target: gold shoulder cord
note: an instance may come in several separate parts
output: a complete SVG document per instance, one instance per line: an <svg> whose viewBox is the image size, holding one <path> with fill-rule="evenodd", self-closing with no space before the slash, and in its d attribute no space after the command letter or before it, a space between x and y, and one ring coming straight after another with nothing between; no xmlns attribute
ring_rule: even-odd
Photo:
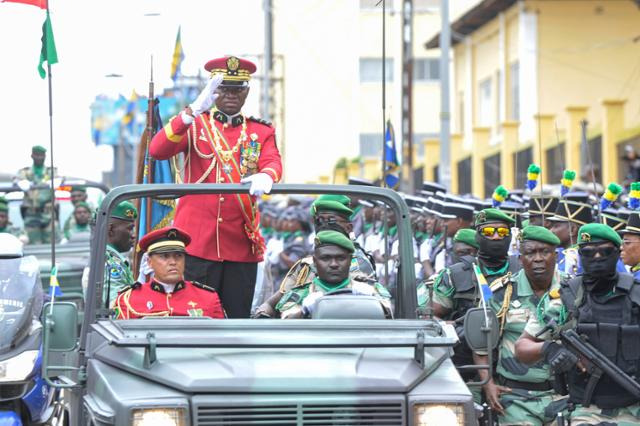
<svg viewBox="0 0 640 426"><path fill-rule="evenodd" d="M137 316L146 317L150 317L169 316L169 311L163 311L152 313L141 313L132 308L129 302L129 300L131 293L131 289L122 294L125 305L127 308L127 319L131 319L128 317L130 312Z"/></svg>
<svg viewBox="0 0 640 426"><path fill-rule="evenodd" d="M513 284L510 279L511 275L510 272L506 277L508 280L507 287L505 288L505 292L503 302L501 307L496 316L500 321L500 334L501 336L506 322L506 315L508 311L512 296L513 290Z"/></svg>
<svg viewBox="0 0 640 426"><path fill-rule="evenodd" d="M196 119L192 122L192 126L193 139L192 143L195 150L198 156L203 159L211 159L211 163L209 165L207 169L203 174L197 181L192 183L201 183L208 177L215 166L216 162L215 151L210 154L204 154L198 149L197 144ZM191 165L189 162L189 177L191 177ZM203 124L205 121L200 118Z"/></svg>

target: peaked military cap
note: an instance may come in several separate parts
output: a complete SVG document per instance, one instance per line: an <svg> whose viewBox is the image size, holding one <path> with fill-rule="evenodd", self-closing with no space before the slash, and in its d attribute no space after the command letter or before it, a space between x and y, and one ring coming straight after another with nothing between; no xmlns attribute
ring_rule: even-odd
<svg viewBox="0 0 640 426"><path fill-rule="evenodd" d="M346 236L338 231L329 230L325 231L322 231L316 234L314 241L315 249L327 245L335 245L345 249L351 253L355 252L355 247L352 241Z"/></svg>
<svg viewBox="0 0 640 426"><path fill-rule="evenodd" d="M348 179L348 185L352 185L373 186L375 186L374 185L373 181L364 178L354 177L350 176Z"/></svg>
<svg viewBox="0 0 640 426"><path fill-rule="evenodd" d="M466 228L458 230L454 236L453 241L458 242L464 243L477 249L479 249L479 245L476 241L475 236L476 232L472 229Z"/></svg>
<svg viewBox="0 0 640 426"><path fill-rule="evenodd" d="M486 208L484 203L482 200L471 198L464 198L464 203L472 206L474 210L474 213L477 213L485 208Z"/></svg>
<svg viewBox="0 0 640 426"><path fill-rule="evenodd" d="M166 227L151 232L145 235L139 242L140 251L150 254L172 252L185 252L185 249L191 241L191 236L179 228L173 227Z"/></svg>
<svg viewBox="0 0 640 426"><path fill-rule="evenodd" d="M619 232L623 234L630 233L640 235L640 212L634 211L629 215L628 222L625 228Z"/></svg>
<svg viewBox="0 0 640 426"><path fill-rule="evenodd" d="M498 222L502 222L509 225L513 225L517 222L513 218L504 212L498 209L494 208L488 208L483 210L482 210L476 215L474 224L476 228L486 223Z"/></svg>
<svg viewBox="0 0 640 426"><path fill-rule="evenodd" d="M252 74L256 71L256 65L251 61L233 56L228 56L220 58L212 59L205 64L205 70L211 72L211 76L222 74L223 76L223 80L220 86L247 86Z"/></svg>
<svg viewBox="0 0 640 426"><path fill-rule="evenodd" d="M519 235L519 239L522 241L537 241L541 242L555 246L559 246L561 242L558 237L549 230L541 226L532 225L528 225L522 229L522 231Z"/></svg>
<svg viewBox="0 0 640 426"><path fill-rule="evenodd" d="M621 238L615 230L609 226L599 223L591 223L581 226L578 232L578 244L581 245L592 243L599 243L609 241L613 243L618 247L620 246L622 242Z"/></svg>
<svg viewBox="0 0 640 426"><path fill-rule="evenodd" d="M48 150L44 147L40 145L36 145L32 146L32 153L46 153L47 151Z"/></svg>
<svg viewBox="0 0 640 426"><path fill-rule="evenodd" d="M572 222L580 225L584 225L593 222L592 207L592 203L590 203L589 194L581 192L577 192L575 193L569 193L559 200L558 204L553 216L549 218L549 220L559 222Z"/></svg>
<svg viewBox="0 0 640 426"><path fill-rule="evenodd" d="M127 221L134 221L137 219L138 213L136 208L131 202L127 201L123 201L114 208L111 213L111 217Z"/></svg>
<svg viewBox="0 0 640 426"><path fill-rule="evenodd" d="M511 217L516 221L517 221L520 215L524 211L524 206L520 203L513 201L503 201L500 206L499 209L507 214Z"/></svg>
<svg viewBox="0 0 640 426"><path fill-rule="evenodd" d="M310 211L311 216L315 217L318 212L324 211L328 211L336 213L349 218L353 213L353 210L349 208L350 201L351 201L349 197L343 195L331 194L325 194L320 196L311 204Z"/></svg>
<svg viewBox="0 0 640 426"><path fill-rule="evenodd" d="M431 193L429 194L434 194L438 192L441 192L446 193L446 187L436 182L424 181L422 185L422 190Z"/></svg>
<svg viewBox="0 0 640 426"><path fill-rule="evenodd" d="M443 203L443 207L440 216L445 219L453 219L460 218L464 220L469 222L473 221L474 211L473 206L460 202L446 201Z"/></svg>

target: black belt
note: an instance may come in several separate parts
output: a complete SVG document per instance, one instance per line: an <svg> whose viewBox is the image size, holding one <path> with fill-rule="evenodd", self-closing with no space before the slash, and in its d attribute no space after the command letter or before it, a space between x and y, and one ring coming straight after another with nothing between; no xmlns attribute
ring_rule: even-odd
<svg viewBox="0 0 640 426"><path fill-rule="evenodd" d="M514 380L509 379L502 376L497 376L497 380L500 385L509 387L510 388L522 389L532 391L547 391L553 389L553 385L551 381L537 382L526 382Z"/></svg>

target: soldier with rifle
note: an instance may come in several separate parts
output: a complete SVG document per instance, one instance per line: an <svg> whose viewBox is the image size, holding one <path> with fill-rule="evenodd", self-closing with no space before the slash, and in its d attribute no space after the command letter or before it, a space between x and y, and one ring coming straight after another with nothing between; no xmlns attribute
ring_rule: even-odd
<svg viewBox="0 0 640 426"><path fill-rule="evenodd" d="M630 274L617 272L616 267L620 253L621 238L610 226L595 223L585 225L579 229L577 239L581 264L584 271L582 275L564 280L559 291L551 291L538 307L537 314L530 318L524 332L515 345L517 359L528 364L535 364L543 360L549 363L556 376L555 385L558 393L569 393L569 424L631 425L640 423L640 386L636 380L640 367L640 285Z"/></svg>

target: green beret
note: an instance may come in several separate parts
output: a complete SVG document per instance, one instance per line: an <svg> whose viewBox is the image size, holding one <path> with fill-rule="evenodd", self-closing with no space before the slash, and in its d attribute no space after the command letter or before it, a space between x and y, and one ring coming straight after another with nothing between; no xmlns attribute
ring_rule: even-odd
<svg viewBox="0 0 640 426"><path fill-rule="evenodd" d="M86 202L82 201L80 201L76 203L74 207L74 210L78 208L78 207L82 207L86 209L91 212L92 210L91 206Z"/></svg>
<svg viewBox="0 0 640 426"><path fill-rule="evenodd" d="M487 208L477 213L475 219L475 228L486 223L499 222L503 222L510 225L515 225L516 221L511 217L502 211L498 209L494 208Z"/></svg>
<svg viewBox="0 0 640 426"><path fill-rule="evenodd" d="M468 228L464 228L457 231L453 238L454 242L459 242L464 243L477 249L479 249L479 246L475 239L475 234L476 234L474 230Z"/></svg>
<svg viewBox="0 0 640 426"><path fill-rule="evenodd" d="M314 242L315 248L325 245L336 245L345 249L351 253L355 252L355 247L353 243L347 236L340 232L336 231L329 230L317 233Z"/></svg>
<svg viewBox="0 0 640 426"><path fill-rule="evenodd" d="M71 187L71 191L77 191L86 193L86 186L82 185L75 185Z"/></svg>
<svg viewBox="0 0 640 426"><path fill-rule="evenodd" d="M532 225L528 225L522 229L520 236L521 241L537 241L541 242L555 246L559 246L561 242L558 237L549 230L541 226Z"/></svg>
<svg viewBox="0 0 640 426"><path fill-rule="evenodd" d="M616 231L612 228L610 226L598 223L590 223L580 227L578 234L578 244L585 244L610 241L620 248L622 242L621 238Z"/></svg>
<svg viewBox="0 0 640 426"><path fill-rule="evenodd" d="M522 221L522 226L523 228L529 226L530 222L530 220L528 219Z"/></svg>
<svg viewBox="0 0 640 426"><path fill-rule="evenodd" d="M116 218L127 221L133 221L137 218L138 214L136 207L132 203L128 201L124 201L119 204L116 208L114 208L111 214L111 217Z"/></svg>
<svg viewBox="0 0 640 426"><path fill-rule="evenodd" d="M315 217L316 213L322 211L330 211L348 217L352 215L353 211L348 207L350 203L350 198L343 195L326 194L319 197L313 202L310 208L310 213L312 217Z"/></svg>
<svg viewBox="0 0 640 426"><path fill-rule="evenodd" d="M47 152L46 148L40 145L34 145L32 148L32 152L45 153Z"/></svg>

